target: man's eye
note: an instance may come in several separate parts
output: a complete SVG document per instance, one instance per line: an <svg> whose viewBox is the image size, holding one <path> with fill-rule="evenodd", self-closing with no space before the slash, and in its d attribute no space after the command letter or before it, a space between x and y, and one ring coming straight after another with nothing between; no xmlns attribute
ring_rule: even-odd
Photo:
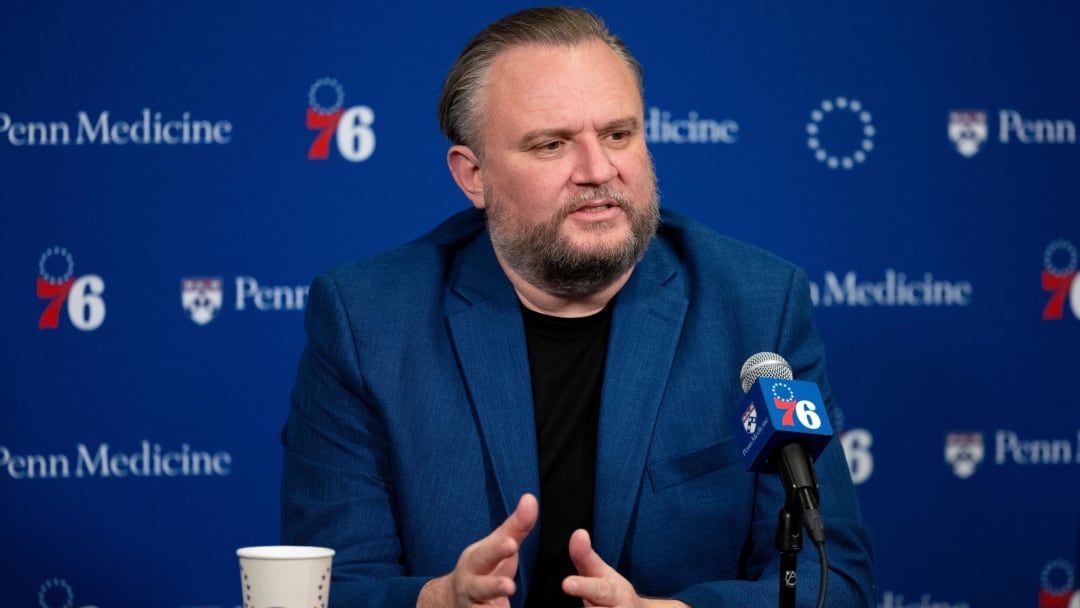
<svg viewBox="0 0 1080 608"><path fill-rule="evenodd" d="M629 133L624 131L618 131L616 132L612 132L609 136L611 140L617 141L621 141L629 137Z"/></svg>
<svg viewBox="0 0 1080 608"><path fill-rule="evenodd" d="M538 146L538 149L545 151L557 151L562 145L561 141L556 140L554 141L547 142Z"/></svg>

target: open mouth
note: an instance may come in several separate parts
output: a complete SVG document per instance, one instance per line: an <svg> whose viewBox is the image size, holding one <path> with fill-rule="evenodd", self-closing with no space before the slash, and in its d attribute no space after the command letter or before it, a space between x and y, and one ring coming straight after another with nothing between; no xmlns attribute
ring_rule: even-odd
<svg viewBox="0 0 1080 608"><path fill-rule="evenodd" d="M620 206L617 202L608 199L606 200L596 201L588 203L576 208L573 212L577 213L595 213L617 208Z"/></svg>

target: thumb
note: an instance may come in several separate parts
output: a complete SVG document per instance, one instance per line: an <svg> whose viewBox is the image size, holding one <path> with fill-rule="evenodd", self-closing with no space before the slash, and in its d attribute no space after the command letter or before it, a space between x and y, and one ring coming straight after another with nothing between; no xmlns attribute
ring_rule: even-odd
<svg viewBox="0 0 1080 608"><path fill-rule="evenodd" d="M592 548L589 533L583 529L578 529L571 536L569 543L569 553L572 561L581 576L590 577L602 577L610 568Z"/></svg>

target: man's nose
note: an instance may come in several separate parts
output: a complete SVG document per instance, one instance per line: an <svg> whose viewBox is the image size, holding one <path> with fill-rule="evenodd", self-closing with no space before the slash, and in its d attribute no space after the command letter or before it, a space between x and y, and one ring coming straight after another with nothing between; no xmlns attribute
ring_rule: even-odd
<svg viewBox="0 0 1080 608"><path fill-rule="evenodd" d="M594 185L603 185L614 179L618 172L609 155L610 151L598 140L589 139L579 145L575 168L572 178L576 184L585 186Z"/></svg>

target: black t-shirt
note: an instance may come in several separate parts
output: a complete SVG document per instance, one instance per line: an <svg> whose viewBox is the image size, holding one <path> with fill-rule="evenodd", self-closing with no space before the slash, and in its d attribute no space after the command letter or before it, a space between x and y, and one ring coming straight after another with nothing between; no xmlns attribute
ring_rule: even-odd
<svg viewBox="0 0 1080 608"><path fill-rule="evenodd" d="M612 311L610 303L603 311L589 317L567 318L547 316L522 307L529 357L537 437L540 483L539 553L525 608L581 607L581 600L565 595L561 589L562 579L577 572L569 558L568 545L571 533L579 527L591 531L592 526L598 419L600 400Z"/></svg>

